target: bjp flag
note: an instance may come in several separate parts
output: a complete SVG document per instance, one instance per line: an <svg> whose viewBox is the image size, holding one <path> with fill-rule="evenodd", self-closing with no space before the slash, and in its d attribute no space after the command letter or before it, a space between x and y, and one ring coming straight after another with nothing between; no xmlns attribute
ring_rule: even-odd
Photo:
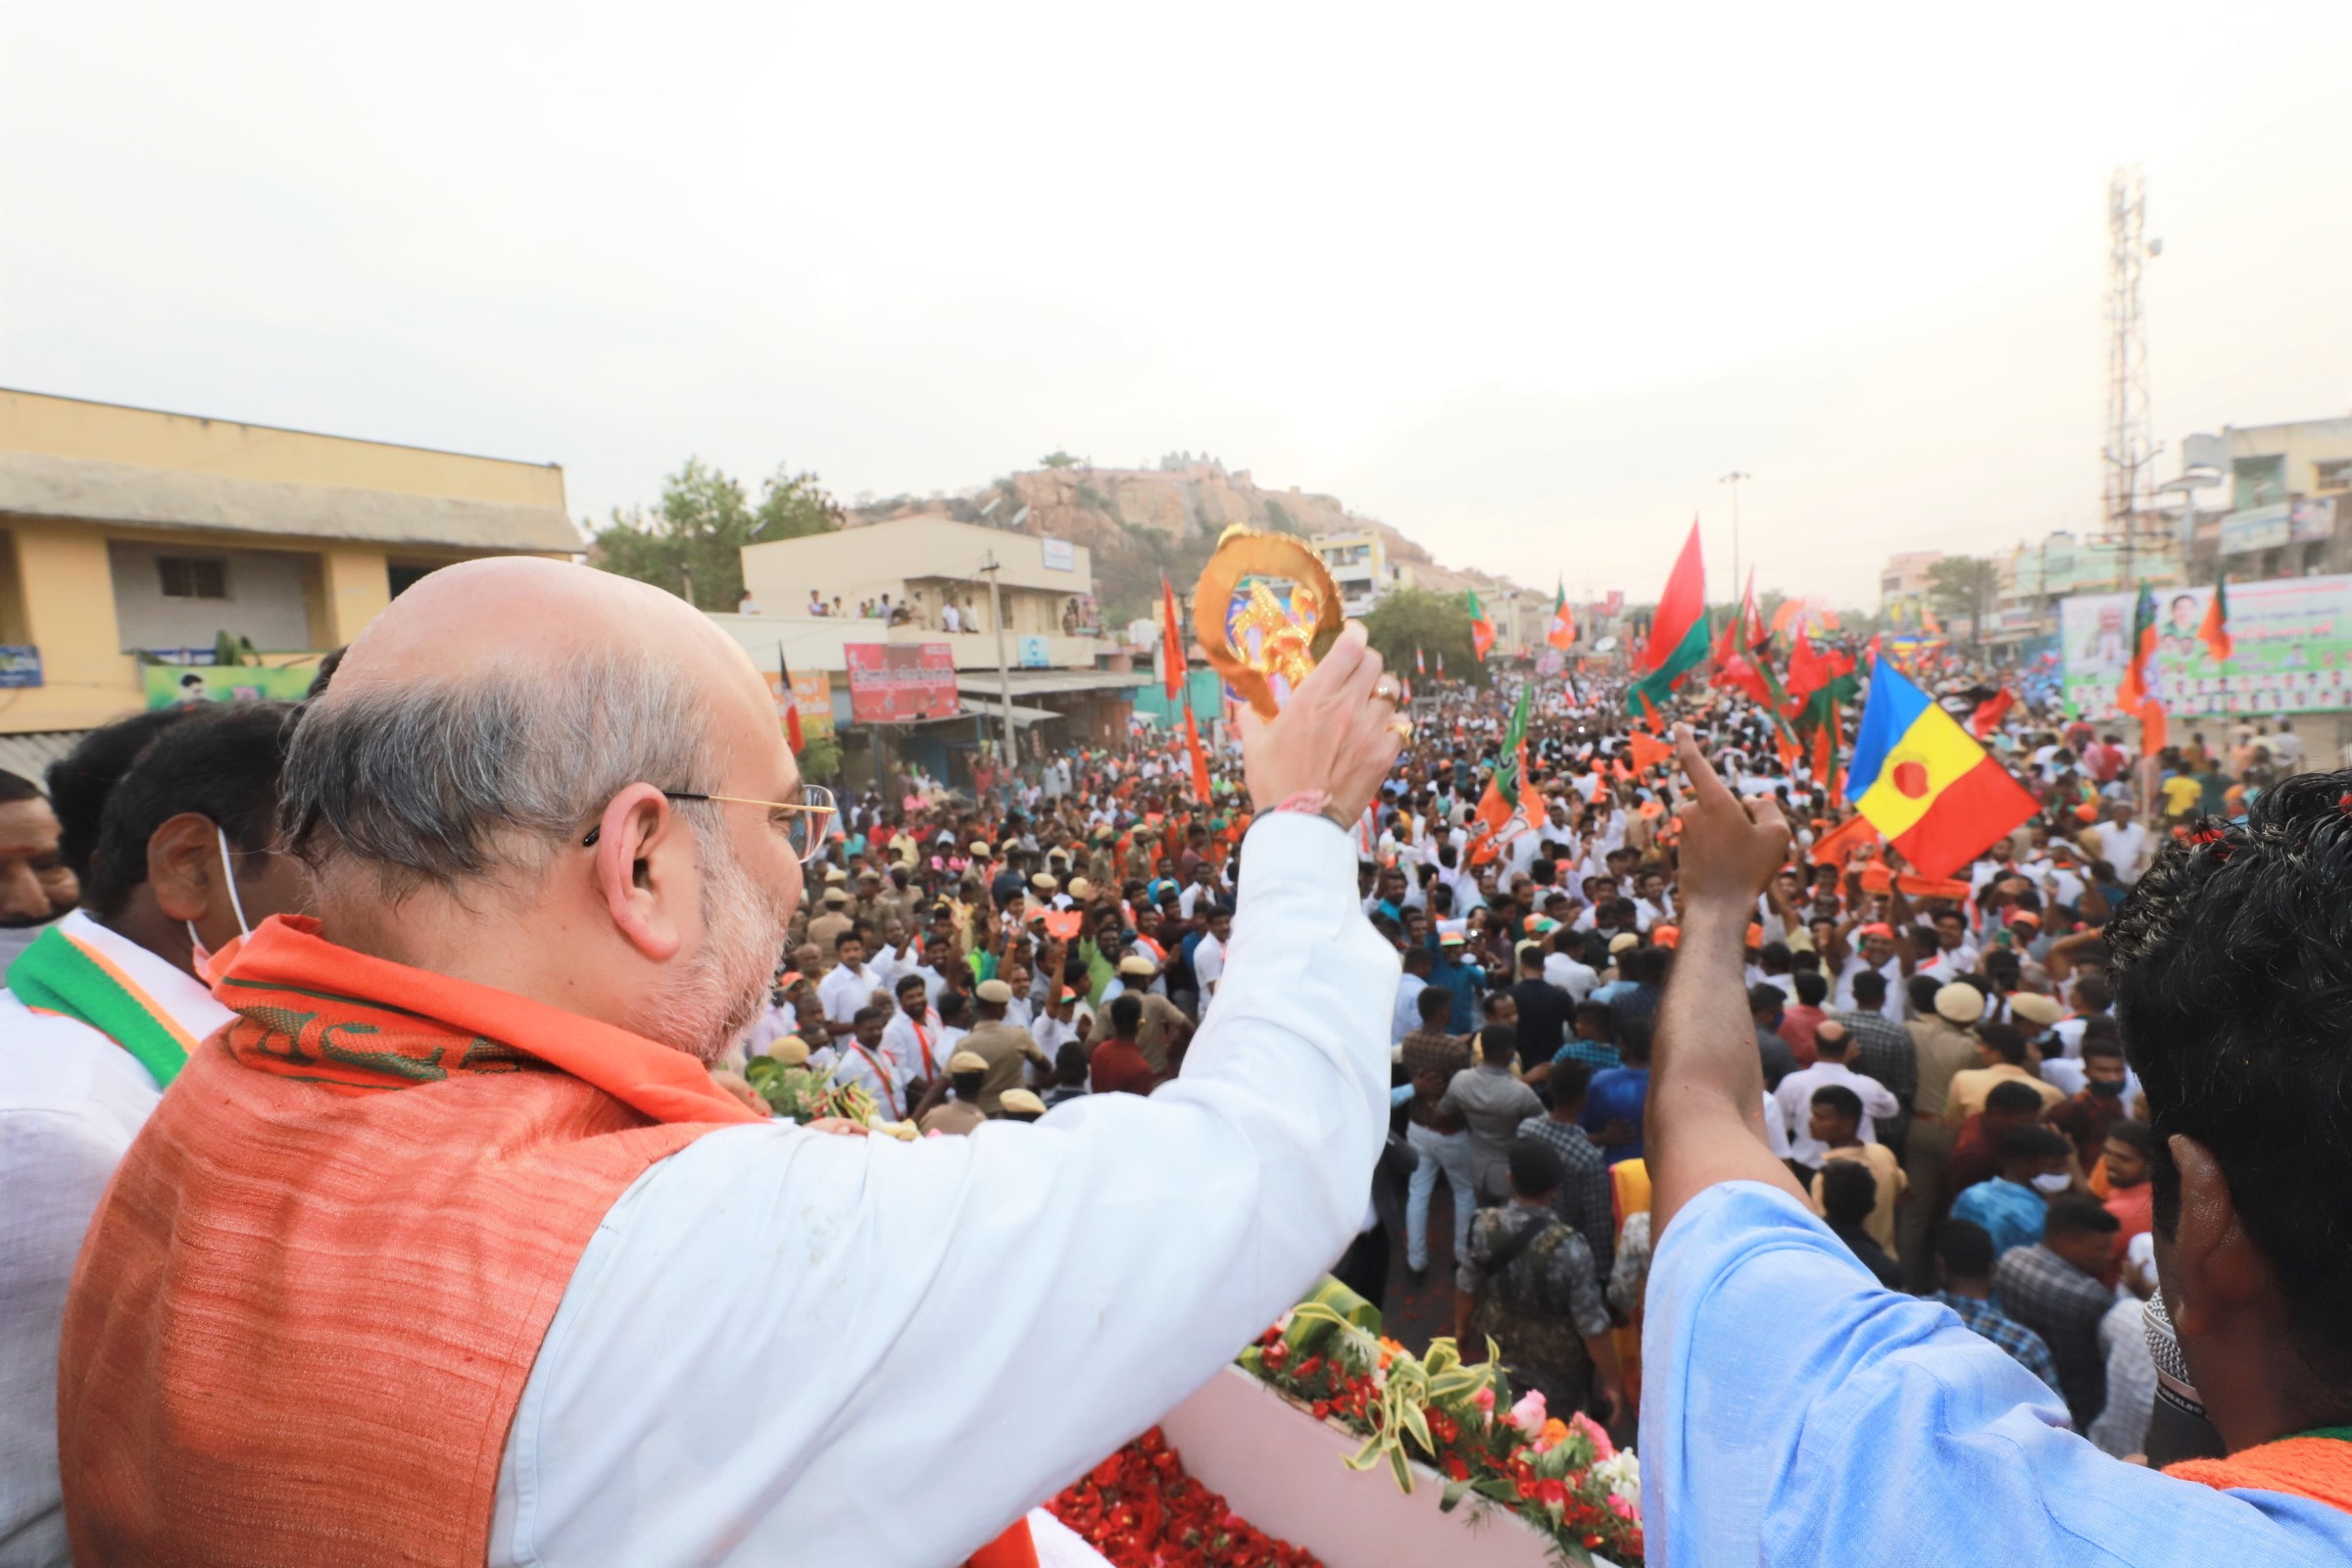
<svg viewBox="0 0 2352 1568"><path fill-rule="evenodd" d="M1959 723L1887 661L1875 672L1846 779L1845 795L1925 879L1945 879L2034 813L2038 803Z"/></svg>

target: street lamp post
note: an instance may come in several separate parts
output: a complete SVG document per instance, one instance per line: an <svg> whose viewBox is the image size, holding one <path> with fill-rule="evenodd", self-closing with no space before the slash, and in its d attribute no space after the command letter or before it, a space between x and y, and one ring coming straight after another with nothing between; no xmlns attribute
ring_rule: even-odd
<svg viewBox="0 0 2352 1568"><path fill-rule="evenodd" d="M985 557L979 570L990 578L992 597L992 620L994 624L997 668L999 676L1005 766L1017 766L1014 724L1004 639L1004 612L999 574L1001 566L992 550Z"/></svg>
<svg viewBox="0 0 2352 1568"><path fill-rule="evenodd" d="M1735 470L1720 477L1718 482L1732 487L1732 591L1735 596L1740 593L1740 571L1739 496L1740 483L1753 477L1742 470Z"/></svg>

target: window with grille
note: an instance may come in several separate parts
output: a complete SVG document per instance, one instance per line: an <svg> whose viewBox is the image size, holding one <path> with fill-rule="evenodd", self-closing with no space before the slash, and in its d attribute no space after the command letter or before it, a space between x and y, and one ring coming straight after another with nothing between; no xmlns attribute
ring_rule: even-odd
<svg viewBox="0 0 2352 1568"><path fill-rule="evenodd" d="M201 558L159 556L156 560L162 596L169 599L209 600L225 600L229 598L226 582L226 561L220 558Z"/></svg>

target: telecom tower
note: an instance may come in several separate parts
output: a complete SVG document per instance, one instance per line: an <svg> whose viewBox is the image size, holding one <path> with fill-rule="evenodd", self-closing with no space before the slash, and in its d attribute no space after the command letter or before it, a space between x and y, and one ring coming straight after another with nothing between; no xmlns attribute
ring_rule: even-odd
<svg viewBox="0 0 2352 1568"><path fill-rule="evenodd" d="M2102 455L2104 474L2103 534L2106 542L2123 547L2124 592L2132 592L2139 519L2149 499L2150 470L2158 449L2152 434L2147 348L2141 283L2144 261L2160 253L2161 240L2152 244L2144 238L2145 193L2142 173L2136 164L2115 170L2108 192L2109 250L2105 303L2109 332L2106 440Z"/></svg>

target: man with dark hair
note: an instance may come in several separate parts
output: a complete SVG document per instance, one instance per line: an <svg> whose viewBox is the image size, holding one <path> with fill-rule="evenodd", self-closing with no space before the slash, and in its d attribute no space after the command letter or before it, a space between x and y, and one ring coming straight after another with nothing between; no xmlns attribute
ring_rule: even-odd
<svg viewBox="0 0 2352 1568"><path fill-rule="evenodd" d="M1555 1213L1552 1200L1563 1174L1557 1154L1544 1143L1523 1139L1510 1145L1506 1161L1511 1199L1504 1206L1485 1209L1476 1215L1457 1269L1455 1319L1457 1340L1471 1345L1473 1333L1493 1337L1515 1385L1543 1393L1548 1409L1561 1416L1588 1407L1606 1425L1626 1404L1598 1271L1584 1237Z"/></svg>
<svg viewBox="0 0 2352 1568"><path fill-rule="evenodd" d="M1541 942L1531 939L1518 944L1519 980L1509 990L1517 1010L1516 1022L1521 1068L1525 1071L1551 1060L1562 1046L1575 1003L1568 993L1544 978L1545 950Z"/></svg>
<svg viewBox="0 0 2352 1568"><path fill-rule="evenodd" d="M2010 1025L1985 1021L1977 1027L1978 1046L1977 1064L1952 1075L1943 1119L1955 1128L1983 1108L1991 1086L2004 1081L2030 1085L2049 1107L2066 1098L2063 1091L2035 1076L2029 1061L2027 1044L2022 1032Z"/></svg>
<svg viewBox="0 0 2352 1568"><path fill-rule="evenodd" d="M1585 1237L1598 1273L1605 1278L1612 1260L1615 1214L1607 1157L1579 1124L1592 1071L1582 1061L1570 1060L1553 1064L1545 1081L1548 1102L1545 1114L1527 1117L1519 1126L1517 1139L1544 1142L1560 1159L1563 1172L1554 1204L1557 1214Z"/></svg>
<svg viewBox="0 0 2352 1568"><path fill-rule="evenodd" d="M2050 1107L2045 1118L2074 1141L2081 1164L2087 1170L2097 1160L2109 1130L2129 1115L2124 1094L2128 1079L2124 1051L2119 1041L2093 1037L2084 1041L2080 1061L2084 1078L2083 1089Z"/></svg>
<svg viewBox="0 0 2352 1568"><path fill-rule="evenodd" d="M1733 797L1686 730L1677 741L1691 787L1680 806L1685 914L1676 982L1661 1013L1657 1096L1648 1148L1656 1243L1645 1293L1643 1471L1649 1558L1677 1565L1765 1561L1835 1516L1838 1560L1915 1562L1923 1542L1968 1541L1958 1557L2003 1563L2343 1564L2352 1554L2341 1440L2314 1430L2352 1423L2352 1250L2341 1243L2345 994L2300 978L2335 974L2352 949L2350 774L2293 780L2259 797L2249 826L2162 852L2150 887L2108 926L2132 1055L2153 1107L2160 1156L2157 1261L2190 1377L2233 1457L2175 1464L2170 1474L2120 1463L2053 1424L2040 1383L1936 1304L1885 1294L1817 1218L1752 1126L1762 1079L1745 1029L1741 938L1762 890L1788 860L1789 829L1775 805Z"/></svg>
<svg viewBox="0 0 2352 1568"><path fill-rule="evenodd" d="M1399 1049L1400 1063L1413 1092L1407 1105L1406 1139L1417 1159L1408 1183L1406 1205L1406 1264L1408 1275L1416 1284L1428 1267L1428 1216L1437 1179L1444 1174L1449 1186L1453 1207L1451 1241L1456 1252L1466 1237L1477 1200L1466 1121L1442 1104L1456 1075L1469 1067L1471 1055L1467 1043L1446 1031L1452 1001L1449 992L1434 986L1421 989L1416 998L1419 1027L1406 1035Z"/></svg>
<svg viewBox="0 0 2352 1568"><path fill-rule="evenodd" d="M1981 1182L1992 1179L1999 1173L2001 1142L2008 1129L2041 1120L2043 1101L2032 1084L2005 1082L1992 1086L1983 1110L1967 1118L1959 1130L1946 1170L1948 1193L1954 1196Z"/></svg>
<svg viewBox="0 0 2352 1568"><path fill-rule="evenodd" d="M1902 1157L1906 1152L1919 1077L1917 1044L1906 1026L1889 1021L1881 1010L1885 979L1872 970L1854 975L1855 1008L1831 1011L1826 1017L1843 1025L1853 1041L1847 1062L1857 1072L1882 1084L1898 1100L1897 1114L1873 1120L1879 1139Z"/></svg>
<svg viewBox="0 0 2352 1568"><path fill-rule="evenodd" d="M2051 1200L2039 1242L1999 1253L1992 1281L2005 1310L2047 1343L2076 1430L2086 1434L2105 1403L2105 1365L2098 1339L2099 1323L2116 1300L2113 1289L2102 1280L2112 1268L2117 1220L2092 1199L2069 1195Z"/></svg>
<svg viewBox="0 0 2352 1568"><path fill-rule="evenodd" d="M1825 1007L1829 989L1827 981L1815 967L1792 971L1790 982L1794 1000L1786 1006L1778 1032L1787 1043L1797 1066L1809 1065L1814 1058L1815 1030L1830 1016Z"/></svg>
<svg viewBox="0 0 2352 1568"><path fill-rule="evenodd" d="M93 733L54 770L71 781L77 824L86 837L84 906L42 930L10 970L8 992L0 997L0 1561L64 1561L67 1553L57 1466L59 1333L70 1278L101 1193L138 1131L197 1046L233 1016L206 989L211 958L267 916L306 906L309 885L297 861L279 853L276 825L284 707L257 704L176 710L169 726L140 716Z"/></svg>
<svg viewBox="0 0 2352 1568"><path fill-rule="evenodd" d="M1896 1206L1904 1189L1904 1177L1895 1155L1882 1145L1861 1140L1858 1133L1866 1112L1861 1099L1849 1086L1832 1083L1816 1089L1811 1096L1807 1133L1823 1150L1820 1171L1812 1178L1810 1193L1816 1212L1827 1215L1824 1180L1838 1164L1858 1163L1872 1174L1876 1196L1874 1204L1863 1223L1874 1241L1891 1253Z"/></svg>
<svg viewBox="0 0 2352 1568"><path fill-rule="evenodd" d="M2008 1127L1997 1145L1999 1175L1970 1187L1958 1195L1951 1207L1952 1216L1982 1225L1995 1242L1996 1258L2012 1249L2040 1241L2049 1199L2067 1192L2073 1180L2066 1169L2072 1148L2063 1135L2044 1125L2031 1124Z"/></svg>
<svg viewBox="0 0 2352 1568"><path fill-rule="evenodd" d="M1818 1169L1825 1154L1824 1145L1811 1134L1811 1109L1815 1093L1824 1086L1838 1085L1854 1095L1868 1118L1884 1118L1897 1113L1900 1107L1891 1093L1881 1084L1854 1071L1850 1064L1853 1041L1842 1024L1833 1019L1816 1032L1816 1063L1788 1075L1773 1092L1789 1139L1789 1156L1799 1167ZM1875 1122L1865 1119L1856 1129L1863 1142L1876 1142Z"/></svg>
<svg viewBox="0 0 2352 1568"><path fill-rule="evenodd" d="M1783 1018L1788 999L1780 987L1758 982L1747 989L1750 1016L1757 1043L1766 1088L1771 1091L1799 1067L1791 1050L1776 1028Z"/></svg>
<svg viewBox="0 0 2352 1568"><path fill-rule="evenodd" d="M1835 1162L1815 1177L1815 1188L1823 1218L1829 1229L1883 1285L1890 1290L1899 1289L1899 1273L1893 1260L1871 1234L1867 1225L1879 1201L1879 1187L1870 1169L1856 1162Z"/></svg>
<svg viewBox="0 0 2352 1568"><path fill-rule="evenodd" d="M58 852L67 866L78 877L86 878L99 836L104 807L115 786L142 751L172 724L206 710L176 706L142 711L86 734L70 755L51 763L46 774L49 797L60 826Z"/></svg>
<svg viewBox="0 0 2352 1568"><path fill-rule="evenodd" d="M1950 1219L1938 1226L1935 1235L1940 1286L1930 1298L1951 1308L1968 1328L2004 1350L2042 1382L2054 1396L2060 1393L2057 1373L2047 1345L2040 1336L2001 1311L1991 1298L1995 1258L1991 1239L1982 1227L1967 1220Z"/></svg>
<svg viewBox="0 0 2352 1568"><path fill-rule="evenodd" d="M1542 1113L1544 1106L1534 1090L1512 1074L1511 1067L1516 1052L1515 1029L1506 1025L1490 1025L1479 1033L1475 1063L1455 1075L1440 1102L1439 1112L1459 1117L1469 1130L1472 1184L1482 1201L1503 1197L1507 1155L1521 1123L1529 1116Z"/></svg>
<svg viewBox="0 0 2352 1568"><path fill-rule="evenodd" d="M1091 1058L1091 1087L1094 1094L1120 1093L1149 1095L1157 1082L1142 1053L1138 1036L1143 1010L1140 998L1129 992L1113 999L1105 1010L1110 1026L1110 1034L1093 1047Z"/></svg>
<svg viewBox="0 0 2352 1568"><path fill-rule="evenodd" d="M75 874L61 853L61 824L49 802L32 783L13 773L0 771L0 977L4 977L9 963L34 940L34 932L74 908L80 893Z"/></svg>
<svg viewBox="0 0 2352 1568"><path fill-rule="evenodd" d="M2099 1170L2106 1188L2105 1206L2119 1220L2118 1254L2135 1237L2153 1229L2153 1191L2149 1178L2153 1161L2154 1141L2148 1123L2126 1119L2110 1125L2103 1143Z"/></svg>
<svg viewBox="0 0 2352 1568"><path fill-rule="evenodd" d="M1595 1071L1621 1065L1621 1058L1614 1043L1614 1017L1605 1004L1588 1000L1577 1004L1572 1018L1570 1034L1554 1057L1555 1063L1576 1059Z"/></svg>

